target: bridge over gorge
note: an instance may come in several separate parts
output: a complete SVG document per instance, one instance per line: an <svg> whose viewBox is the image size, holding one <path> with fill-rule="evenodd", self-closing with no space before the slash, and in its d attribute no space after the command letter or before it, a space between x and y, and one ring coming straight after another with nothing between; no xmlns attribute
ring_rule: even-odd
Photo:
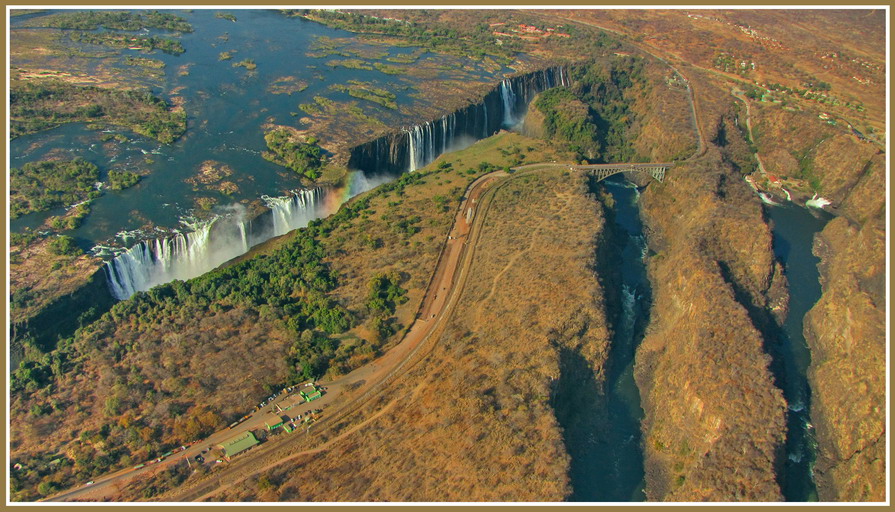
<svg viewBox="0 0 895 512"><path fill-rule="evenodd" d="M626 172L636 172L645 173L650 175L659 182L663 181L666 171L675 165L672 163L636 163L634 164L605 164L583 165L573 165L569 167L574 170L581 170L591 172L597 179L597 181L601 181L615 174Z"/></svg>

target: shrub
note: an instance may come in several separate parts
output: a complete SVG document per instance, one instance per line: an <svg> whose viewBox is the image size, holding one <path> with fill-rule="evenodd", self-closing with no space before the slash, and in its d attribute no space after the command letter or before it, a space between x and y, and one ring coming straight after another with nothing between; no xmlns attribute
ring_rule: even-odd
<svg viewBox="0 0 895 512"><path fill-rule="evenodd" d="M62 256L76 256L84 253L79 247L78 247L73 238L63 235L58 237L49 244L49 250L51 254Z"/></svg>

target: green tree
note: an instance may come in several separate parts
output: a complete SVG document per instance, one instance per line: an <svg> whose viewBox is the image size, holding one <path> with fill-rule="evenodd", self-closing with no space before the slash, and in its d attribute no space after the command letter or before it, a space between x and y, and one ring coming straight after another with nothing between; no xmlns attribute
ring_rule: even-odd
<svg viewBox="0 0 895 512"><path fill-rule="evenodd" d="M58 237L49 244L49 250L51 254L62 256L76 256L84 253L77 245L73 238L63 235Z"/></svg>

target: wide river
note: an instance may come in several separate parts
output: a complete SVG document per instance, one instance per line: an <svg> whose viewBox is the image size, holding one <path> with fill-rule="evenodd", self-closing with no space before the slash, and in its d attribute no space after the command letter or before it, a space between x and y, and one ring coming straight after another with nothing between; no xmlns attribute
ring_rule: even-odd
<svg viewBox="0 0 895 512"><path fill-rule="evenodd" d="M300 119L308 115L298 105L313 103L315 97L357 102L364 114L380 119L388 126L398 127L426 120L414 119L412 111L428 105L418 89L426 82L413 76L419 68L434 70L436 78L496 83L512 69L489 71L480 63L432 53L413 47L397 47L363 43L354 34L266 10L230 10L238 17L236 22L214 16L219 11L198 9L187 11L167 11L186 18L195 30L179 37L186 51L177 56L155 51L149 56L138 50L121 50L122 58L88 59L87 70L103 66L132 76L140 70L120 63L124 56L147 57L165 62L165 73L162 79L144 78L138 79L155 94L169 100L175 95L183 98L188 117L188 134L167 146L124 130L112 129L129 137L129 143L101 142L102 134L75 123L11 141L11 165L15 167L50 156L83 157L100 167L102 179L110 168L150 172L136 187L118 192L109 191L91 204L92 212L80 228L70 233L85 250L99 243L131 246L141 233L125 240L116 234L148 227L179 228L197 212L196 197L210 197L218 202L213 211L220 214L230 213L233 204L256 201L263 196L285 196L302 186L296 174L261 158L265 148L263 124L271 123L304 128ZM227 196L212 190L197 190L185 180L195 175L206 159L229 165L235 173L228 180L239 186L239 191ZM398 111L355 98L330 86L349 84L349 80L362 81L397 94ZM347 58L385 64L405 70L400 74L387 74L375 69L351 69L326 63ZM63 209L26 215L11 222L12 231L39 227L47 217L63 213ZM270 88L272 82L291 76L308 86L305 90L288 94ZM109 48L73 43L63 36L62 43L86 52L108 52ZM14 46L18 29L33 16L12 17L11 41ZM258 68L251 72L232 63L251 58ZM319 43L352 53L347 56L325 53ZM412 64L394 62L415 51L420 57ZM40 62L13 61L12 65L25 68L40 66ZM372 184L357 179L352 194ZM231 60L220 60L219 55L226 51L234 52ZM144 30L142 34L172 36L163 32ZM152 239L153 232L141 235Z"/></svg>

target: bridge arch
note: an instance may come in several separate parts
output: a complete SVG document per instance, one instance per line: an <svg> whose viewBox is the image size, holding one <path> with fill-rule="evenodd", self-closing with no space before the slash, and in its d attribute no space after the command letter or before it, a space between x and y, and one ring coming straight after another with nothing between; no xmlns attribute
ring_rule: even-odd
<svg viewBox="0 0 895 512"><path fill-rule="evenodd" d="M663 181L667 170L673 167L674 163L646 163L644 164L608 164L580 165L570 166L576 170L581 170L589 172L595 176L597 181L601 181L615 174L629 172L637 172L647 174L659 182Z"/></svg>

